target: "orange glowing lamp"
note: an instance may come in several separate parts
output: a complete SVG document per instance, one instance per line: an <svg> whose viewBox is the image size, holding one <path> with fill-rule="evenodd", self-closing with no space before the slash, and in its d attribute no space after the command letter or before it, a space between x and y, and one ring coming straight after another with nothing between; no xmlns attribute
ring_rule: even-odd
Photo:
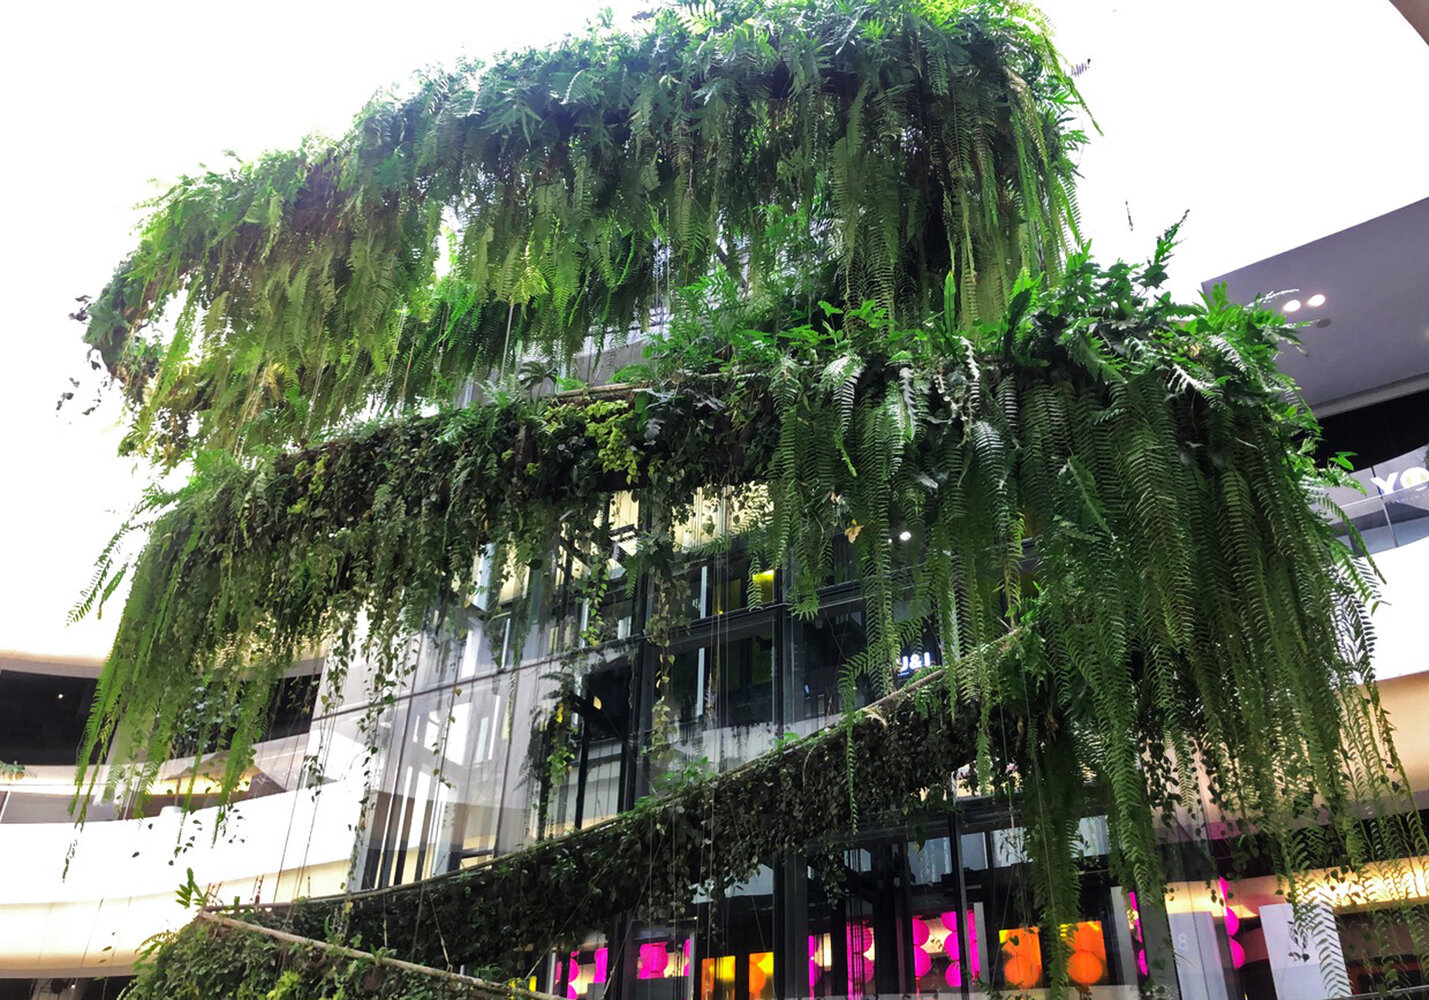
<svg viewBox="0 0 1429 1000"><path fill-rule="evenodd" d="M1040 985L1043 971L1039 928L1019 927L998 932L1001 947L1002 971L1006 985L1019 989L1030 989Z"/></svg>

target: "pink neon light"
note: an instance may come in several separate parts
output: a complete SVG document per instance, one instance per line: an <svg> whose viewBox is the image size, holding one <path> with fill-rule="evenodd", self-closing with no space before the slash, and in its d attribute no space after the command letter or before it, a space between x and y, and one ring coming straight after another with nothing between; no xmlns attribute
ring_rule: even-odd
<svg viewBox="0 0 1429 1000"><path fill-rule="evenodd" d="M581 965L579 960L580 952L572 951L569 956L566 972L566 994L569 1000L576 1000L579 996L576 985L582 973ZM605 983L607 978L609 951L607 947L600 947L593 951L594 962L591 983Z"/></svg>
<svg viewBox="0 0 1429 1000"><path fill-rule="evenodd" d="M670 958L665 943L647 943L640 946L637 965L637 979L657 979L665 977Z"/></svg>
<svg viewBox="0 0 1429 1000"><path fill-rule="evenodd" d="M848 959L848 992L850 996L862 993L862 985L873 978L874 962L864 954L874 945L871 929L865 925L850 925L847 929L846 940Z"/></svg>
<svg viewBox="0 0 1429 1000"><path fill-rule="evenodd" d="M818 978L822 974L822 970L816 959L819 948L819 939L811 934L808 938L808 962L809 984L809 995L812 1000Z"/></svg>
<svg viewBox="0 0 1429 1000"><path fill-rule="evenodd" d="M976 921L974 911L968 910L965 914L966 926L968 933L970 961L970 972L972 981L977 982L980 978L980 963Z"/></svg>
<svg viewBox="0 0 1429 1000"><path fill-rule="evenodd" d="M932 968L932 958L927 951L921 948L916 948L913 953L915 978L920 979L930 973Z"/></svg>
<svg viewBox="0 0 1429 1000"><path fill-rule="evenodd" d="M847 939L850 952L861 953L866 952L873 944L871 929L867 925L855 924L847 927Z"/></svg>
<svg viewBox="0 0 1429 1000"><path fill-rule="evenodd" d="M940 919L949 933L944 941L944 950L951 962L944 976L951 987L962 987L962 973L960 962L957 913L953 910L940 914ZM968 934L968 950L970 958L971 979L975 982L980 978L980 959L978 951L977 931L974 911L970 909L964 913L964 925Z"/></svg>
<svg viewBox="0 0 1429 1000"><path fill-rule="evenodd" d="M1223 923L1227 935L1232 967L1237 970L1244 965L1246 958L1243 945L1234 938L1240 928L1240 918L1231 908L1229 900L1230 890L1227 880L1222 877L1218 879L1218 886L1220 893L1223 910Z"/></svg>
<svg viewBox="0 0 1429 1000"><path fill-rule="evenodd" d="M959 988L962 984L961 957L959 951L959 938L956 920L956 914L952 912L947 912L940 915L940 919L947 931L943 944L943 949L949 960L945 973L945 979L949 986Z"/></svg>
<svg viewBox="0 0 1429 1000"><path fill-rule="evenodd" d="M1144 941L1142 930L1138 900L1135 891L1128 891L1126 895L1132 914L1132 924L1133 934L1136 946L1136 965L1142 978L1149 977L1149 971L1146 953L1142 945Z"/></svg>

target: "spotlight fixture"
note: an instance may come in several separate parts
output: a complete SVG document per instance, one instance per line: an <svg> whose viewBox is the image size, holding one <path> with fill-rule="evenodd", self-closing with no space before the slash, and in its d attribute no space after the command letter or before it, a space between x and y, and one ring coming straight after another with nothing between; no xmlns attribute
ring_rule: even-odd
<svg viewBox="0 0 1429 1000"><path fill-rule="evenodd" d="M1297 299L1290 299L1282 307L1284 312L1291 313L1298 311L1301 307L1302 303Z"/></svg>
<svg viewBox="0 0 1429 1000"><path fill-rule="evenodd" d="M899 540L905 542L909 541L912 537L911 531L905 529L899 533Z"/></svg>
<svg viewBox="0 0 1429 1000"><path fill-rule="evenodd" d="M1326 296L1321 293L1316 293L1308 298L1305 304L1312 308L1317 308L1323 305L1326 300Z"/></svg>

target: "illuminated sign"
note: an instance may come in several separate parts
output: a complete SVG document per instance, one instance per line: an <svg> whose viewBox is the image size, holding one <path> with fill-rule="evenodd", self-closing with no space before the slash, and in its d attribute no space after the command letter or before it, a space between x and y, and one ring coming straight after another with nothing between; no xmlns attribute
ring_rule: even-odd
<svg viewBox="0 0 1429 1000"><path fill-rule="evenodd" d="M900 657L898 670L896 674L897 678L901 680L909 677L919 670L929 668L933 663L933 657L931 652L926 650L909 654L905 654Z"/></svg>
<svg viewBox="0 0 1429 1000"><path fill-rule="evenodd" d="M1429 482L1429 470L1422 466L1412 466L1400 472L1391 472L1384 476L1372 476L1371 481L1378 489L1381 495L1393 493L1399 490L1409 489L1422 486Z"/></svg>

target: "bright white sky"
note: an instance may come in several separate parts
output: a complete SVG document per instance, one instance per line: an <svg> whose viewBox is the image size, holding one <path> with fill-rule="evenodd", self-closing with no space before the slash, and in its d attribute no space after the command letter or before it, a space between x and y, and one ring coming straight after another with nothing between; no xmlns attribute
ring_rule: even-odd
<svg viewBox="0 0 1429 1000"><path fill-rule="evenodd" d="M77 294L97 292L131 245L136 203L155 193L149 179L168 180L232 149L244 157L293 145L308 131L340 132L374 89L405 80L414 68L554 38L586 22L599 5L571 0L525 0L521 4L412 0L395 6L321 0L255 0L239 5L154 0L143 5L90 2L27 6L10 17L0 48L5 140L0 172L9 237L0 247L0 272L7 309L0 390L0 648L50 655L105 655L119 605L101 620L65 627L65 613L87 581L94 558L140 491L143 475L115 456L117 407L84 418L73 403L57 416L54 405L68 378L86 370L78 325L65 319ZM1047 0L1069 61L1092 60L1080 84L1104 132L1082 158L1084 227L1102 256L1145 256L1160 229L1191 210L1172 281L1186 295L1205 279L1429 196L1429 130L1423 127L1429 84L1429 49L1385 0ZM619 0L618 15L649 5Z"/></svg>

